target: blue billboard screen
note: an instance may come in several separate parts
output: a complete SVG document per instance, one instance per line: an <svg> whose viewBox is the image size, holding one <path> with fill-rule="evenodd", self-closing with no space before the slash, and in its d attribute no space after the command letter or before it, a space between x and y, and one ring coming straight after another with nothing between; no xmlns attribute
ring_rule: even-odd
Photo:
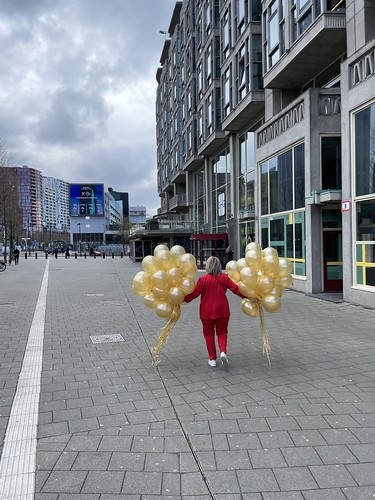
<svg viewBox="0 0 375 500"><path fill-rule="evenodd" d="M104 188L103 184L70 184L70 216L104 216Z"/></svg>

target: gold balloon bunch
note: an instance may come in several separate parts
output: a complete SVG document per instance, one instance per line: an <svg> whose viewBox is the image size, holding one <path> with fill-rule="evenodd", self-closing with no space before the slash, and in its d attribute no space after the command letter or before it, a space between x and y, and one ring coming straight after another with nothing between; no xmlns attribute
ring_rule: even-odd
<svg viewBox="0 0 375 500"><path fill-rule="evenodd" d="M166 325L160 330L158 341L151 353L154 366L159 363L158 354L162 346L167 339L172 327L178 320L180 316L180 305L183 301L185 296L193 291L195 287L194 277L197 272L196 258L191 254L186 252L182 246L176 245L169 249L166 245L160 244L155 247L153 255L145 256L142 261L142 265L143 271L139 271L133 279L132 288L133 293L142 297L145 305L150 308L155 309L156 314L160 317L168 320Z"/></svg>
<svg viewBox="0 0 375 500"><path fill-rule="evenodd" d="M280 310L281 306L281 298L285 288L292 283L292 264L289 259L283 257L279 257L276 249L269 247L262 249L258 243L252 242L246 246L245 253L245 257L236 261L232 260L226 264L226 272L235 283L237 283L241 293L247 297L242 300L241 307L242 311L247 315L253 317L260 316L260 327L263 344L263 354L266 355L270 366L270 361L269 354L271 350L269 342L269 335L264 324L264 320L263 309L270 313L274 313Z"/></svg>

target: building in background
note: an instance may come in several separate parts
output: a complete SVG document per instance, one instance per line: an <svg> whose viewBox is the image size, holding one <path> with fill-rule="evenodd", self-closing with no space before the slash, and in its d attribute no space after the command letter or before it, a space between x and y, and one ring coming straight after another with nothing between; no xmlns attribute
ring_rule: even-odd
<svg viewBox="0 0 375 500"><path fill-rule="evenodd" d="M242 257L247 243L255 238L264 246L272 246L293 262L293 288L311 294L325 292L343 292L345 300L373 307L375 285L375 4L364 0L227 0L185 0L175 4L156 76L158 84L156 100L157 170L158 193L161 199L159 217L191 226L192 251L201 267L210 254L221 256L229 241L236 258Z"/></svg>
<svg viewBox="0 0 375 500"><path fill-rule="evenodd" d="M52 228L63 231L69 232L70 228L69 203L69 183L62 180L50 177L43 177L42 179L43 187L42 199L43 211L43 228Z"/></svg>
<svg viewBox="0 0 375 500"><path fill-rule="evenodd" d="M35 234L43 231L43 207L42 203L43 195L43 185L42 174L39 170L26 166L21 166L19 167L9 167L15 169L17 177L18 191L18 198L21 211L22 209L23 225L25 233L24 242L25 246L30 247L33 243Z"/></svg>
<svg viewBox="0 0 375 500"><path fill-rule="evenodd" d="M129 218L129 197L127 192L119 192L112 189L114 188L110 187L107 189L116 201L121 201L122 203L122 215L124 219Z"/></svg>
<svg viewBox="0 0 375 500"><path fill-rule="evenodd" d="M134 224L142 224L146 223L147 219L146 212L146 206L142 206L140 205L138 206L130 206L129 209L129 221Z"/></svg>

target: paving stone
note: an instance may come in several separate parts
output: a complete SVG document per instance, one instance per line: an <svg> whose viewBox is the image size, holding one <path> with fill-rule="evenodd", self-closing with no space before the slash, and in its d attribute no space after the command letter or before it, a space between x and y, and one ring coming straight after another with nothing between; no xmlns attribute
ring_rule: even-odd
<svg viewBox="0 0 375 500"><path fill-rule="evenodd" d="M271 469L258 469L256 470L237 471L237 475L241 493L250 493L268 491L280 491L274 475Z"/></svg>
<svg viewBox="0 0 375 500"><path fill-rule="evenodd" d="M124 478L125 472L109 471L89 471L86 479L84 484L82 488L82 493L120 493Z"/></svg>
<svg viewBox="0 0 375 500"><path fill-rule="evenodd" d="M87 475L87 471L52 471L49 476L44 485L41 492L73 493L80 493L84 482Z"/></svg>

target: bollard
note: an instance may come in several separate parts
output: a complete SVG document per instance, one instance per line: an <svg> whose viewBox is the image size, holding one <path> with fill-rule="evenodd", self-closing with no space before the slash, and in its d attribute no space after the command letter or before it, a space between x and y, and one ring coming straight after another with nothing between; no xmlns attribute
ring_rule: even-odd
<svg viewBox="0 0 375 500"><path fill-rule="evenodd" d="M25 259L27 259L28 255L27 256L27 252L25 252Z"/></svg>
<svg viewBox="0 0 375 500"><path fill-rule="evenodd" d="M48 253L46 250L45 254L45 258L48 259Z"/></svg>
<svg viewBox="0 0 375 500"><path fill-rule="evenodd" d="M103 259L105 259L105 253L103 251Z"/></svg>
<svg viewBox="0 0 375 500"><path fill-rule="evenodd" d="M95 260L96 258L96 256L94 252L93 256Z"/></svg>
<svg viewBox="0 0 375 500"><path fill-rule="evenodd" d="M121 252L121 258L123 258L123 252Z"/></svg>
<svg viewBox="0 0 375 500"><path fill-rule="evenodd" d="M114 257L114 253L112 251L112 260Z"/></svg>
<svg viewBox="0 0 375 500"><path fill-rule="evenodd" d="M86 251L84 254L84 258L86 259Z"/></svg>
<svg viewBox="0 0 375 500"><path fill-rule="evenodd" d="M75 259L77 259L77 252L75 252Z"/></svg>
<svg viewBox="0 0 375 500"><path fill-rule="evenodd" d="M38 257L38 255L36 251L35 253L35 259L39 258Z"/></svg>

